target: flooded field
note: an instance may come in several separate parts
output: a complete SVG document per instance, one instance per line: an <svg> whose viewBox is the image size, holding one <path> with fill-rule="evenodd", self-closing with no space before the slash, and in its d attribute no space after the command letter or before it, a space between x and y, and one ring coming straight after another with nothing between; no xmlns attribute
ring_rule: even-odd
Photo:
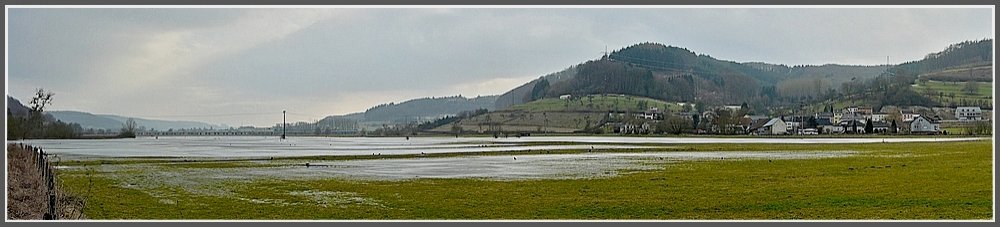
<svg viewBox="0 0 1000 227"><path fill-rule="evenodd" d="M599 153L513 156L505 155L471 156L436 158L413 158L333 161L300 160L247 161L238 163L246 167L207 168L192 166L186 162L174 163L103 165L94 169L117 182L117 187L136 189L149 192L155 197L161 197L156 191L166 188L177 188L193 194L211 196L238 197L225 188L229 185L276 179L298 181L333 179L356 181L399 181L423 179L477 179L503 181L557 179L593 179L615 177L629 172L661 170L671 165L692 161L788 160L848 157L856 153L852 151L792 152L759 152L729 151L725 152L657 152L635 153ZM274 203L277 201L240 198L255 203ZM66 170L82 170L83 166L60 168Z"/></svg>
<svg viewBox="0 0 1000 227"><path fill-rule="evenodd" d="M72 193L88 198L87 216L96 219L352 219L583 218L758 218L762 217L847 219L887 217L868 215L889 209L892 214L907 218L991 218L991 141L912 143L871 139L866 143L849 143L858 139L827 140L813 144L799 144L797 139L785 139L777 144L743 144L721 138L722 143L650 143L642 138L611 138L595 137L571 138L579 143L558 146L584 146L588 149L515 151L519 149L546 147L546 143L516 142L530 139L457 138L294 138L282 143L263 138L240 137L224 138L174 138L95 141L29 141L50 143L45 149L64 157L75 156L81 159L56 161L60 184ZM628 213L641 215L624 217L613 212L601 217L587 212L595 207L602 209L629 208ZM280 153L289 157L254 159L226 158L247 155ZM806 203L809 213L794 213L762 207L802 207ZM128 156L100 152L102 146L135 153ZM471 149L499 149L499 153L462 153ZM705 216L704 209L727 211L708 213L716 216ZM909 189L907 194L898 193L901 186ZM390 153L423 154L427 155L386 155ZM614 149L619 146L650 148ZM359 156L342 156L329 154L363 154ZM320 154L324 156L300 157L305 154ZM613 143L602 142L608 139L621 139ZM72 143L88 143L75 148Z"/></svg>
<svg viewBox="0 0 1000 227"><path fill-rule="evenodd" d="M674 144L706 144L711 143L734 144L760 143L801 144L874 143L920 142L933 141L960 141L977 140L981 138L773 138L685 138L663 137L599 137L577 136L549 136L510 138L472 137L413 137L409 138L395 137L296 137L280 140L275 137L144 137L132 139L86 140L38 140L16 141L44 148L47 152L60 155L68 159L102 158L115 157L187 157L210 158L326 156L349 155L384 155L508 151L582 149L604 150L609 149L648 149L668 147ZM565 145L548 145L544 143L570 143Z"/></svg>
<svg viewBox="0 0 1000 227"><path fill-rule="evenodd" d="M332 176L353 178L392 179L436 178L468 178L513 179L570 178L604 177L617 175L620 171L645 170L663 168L660 164L698 160L789 159L802 159L844 157L854 153L849 151L799 152L660 152L638 153L602 153L512 156L508 155L484 156L474 156L447 158L394 159L339 161L311 163L309 168L292 168L260 169L255 175L272 175L308 177L327 177Z"/></svg>

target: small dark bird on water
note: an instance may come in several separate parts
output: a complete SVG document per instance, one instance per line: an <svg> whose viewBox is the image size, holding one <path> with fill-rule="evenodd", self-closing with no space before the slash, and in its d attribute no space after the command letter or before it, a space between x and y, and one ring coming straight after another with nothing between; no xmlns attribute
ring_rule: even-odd
<svg viewBox="0 0 1000 227"><path fill-rule="evenodd" d="M308 163L306 163L305 166L308 167L311 165Z"/></svg>
<svg viewBox="0 0 1000 227"><path fill-rule="evenodd" d="M513 157L513 160L517 160L516 157Z"/></svg>

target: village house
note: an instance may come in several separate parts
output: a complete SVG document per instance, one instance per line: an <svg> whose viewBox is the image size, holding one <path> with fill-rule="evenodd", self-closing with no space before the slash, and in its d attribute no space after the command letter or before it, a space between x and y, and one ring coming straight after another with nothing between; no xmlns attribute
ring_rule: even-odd
<svg viewBox="0 0 1000 227"><path fill-rule="evenodd" d="M857 113L859 113L862 115L869 115L873 114L873 108L869 107L860 107L857 109Z"/></svg>
<svg viewBox="0 0 1000 227"><path fill-rule="evenodd" d="M920 114L907 110L903 110L905 111L901 111L901 116L903 121L912 121L918 117L920 116Z"/></svg>
<svg viewBox="0 0 1000 227"><path fill-rule="evenodd" d="M922 116L918 116L911 121L904 121L904 124L909 126L909 132L915 134L936 134L940 132L940 126L937 122Z"/></svg>
<svg viewBox="0 0 1000 227"><path fill-rule="evenodd" d="M770 118L766 116L756 115L744 115L744 117L740 119L739 123L743 128L743 129L746 133L750 133L751 131L752 126L753 126L759 122L765 122L769 120L770 120Z"/></svg>
<svg viewBox="0 0 1000 227"><path fill-rule="evenodd" d="M860 119L856 120L842 121L837 124L842 128L842 132L847 133L864 133L865 121Z"/></svg>
<svg viewBox="0 0 1000 227"><path fill-rule="evenodd" d="M884 121L888 118L888 114L883 112L877 112L879 113L875 113L871 114L870 119L875 122L879 122Z"/></svg>
<svg viewBox="0 0 1000 227"><path fill-rule="evenodd" d="M641 118L645 119L660 120L664 119L663 114L663 112L656 107L652 107L641 114Z"/></svg>
<svg viewBox="0 0 1000 227"><path fill-rule="evenodd" d="M842 111L846 114L851 114L856 113L862 115L870 115L873 113L873 109L870 107L848 106L850 107L847 107Z"/></svg>
<svg viewBox="0 0 1000 227"><path fill-rule="evenodd" d="M765 122L761 121L750 129L755 133L761 135L776 135L787 134L787 126L784 121L779 118L773 118Z"/></svg>
<svg viewBox="0 0 1000 227"><path fill-rule="evenodd" d="M871 133L888 133L892 131L890 129L891 125L889 122L883 121L878 121L872 120L873 126L873 132L868 132Z"/></svg>
<svg viewBox="0 0 1000 227"><path fill-rule="evenodd" d="M820 133L824 134L828 134L843 133L845 128L832 122L830 118L819 118L817 121L817 129L818 127Z"/></svg>
<svg viewBox="0 0 1000 227"><path fill-rule="evenodd" d="M814 114L814 116L817 120L822 119L827 119L831 121L831 123L834 118L834 113L828 112L822 112Z"/></svg>
<svg viewBox="0 0 1000 227"><path fill-rule="evenodd" d="M844 113L837 111L833 111L835 112L831 113L832 117L831 116L831 121L833 124L837 124L842 120Z"/></svg>
<svg viewBox="0 0 1000 227"><path fill-rule="evenodd" d="M867 118L863 115L860 113L854 112L856 113L846 113L840 117L839 121L836 122L839 123L855 121L860 121L864 122Z"/></svg>
<svg viewBox="0 0 1000 227"><path fill-rule="evenodd" d="M786 123L787 131L792 132L797 134L800 130L806 128L808 119L813 116L799 115L792 116L785 116L781 119Z"/></svg>
<svg viewBox="0 0 1000 227"><path fill-rule="evenodd" d="M957 107L955 111L955 118L961 121L979 121L984 119L982 111L979 107Z"/></svg>

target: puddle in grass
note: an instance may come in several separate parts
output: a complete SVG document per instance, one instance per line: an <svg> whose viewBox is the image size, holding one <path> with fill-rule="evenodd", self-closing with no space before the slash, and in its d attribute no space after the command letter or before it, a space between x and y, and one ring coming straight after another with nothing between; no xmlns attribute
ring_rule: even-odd
<svg viewBox="0 0 1000 227"><path fill-rule="evenodd" d="M825 151L821 152L659 152L637 153L597 153L512 156L514 155L474 156L460 157L335 161L311 162L309 167L299 166L249 169L247 173L253 175L309 178L322 177L341 177L361 179L390 180L399 180L425 178L483 178L504 180L525 179L555 179L601 177L616 176L620 170L647 170L663 168L662 163L699 160L786 159L802 159L844 157L855 153L850 151Z"/></svg>

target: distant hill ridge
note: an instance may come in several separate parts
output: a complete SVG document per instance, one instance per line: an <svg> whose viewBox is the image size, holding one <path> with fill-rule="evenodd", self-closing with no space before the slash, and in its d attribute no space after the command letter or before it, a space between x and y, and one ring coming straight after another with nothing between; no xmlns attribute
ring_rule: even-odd
<svg viewBox="0 0 1000 227"><path fill-rule="evenodd" d="M782 93L787 96L815 96L828 90L839 90L842 84L849 81L871 79L887 71L890 67L897 71L925 73L961 65L992 62L992 39L955 43L942 52L929 54L924 59L897 65L841 65L835 64L790 66L760 62L741 63L718 59L683 48L648 42L636 44L614 51L600 59L588 61L571 67L566 70L544 76L514 88L499 97L494 108L501 109L543 98L550 98L565 94L624 94L655 98L666 101L689 102L696 101L715 104L728 104L745 102L758 96L776 96Z"/></svg>
<svg viewBox="0 0 1000 227"><path fill-rule="evenodd" d="M84 128L116 130L122 128L123 125L130 117L114 115L100 115L77 111L45 111L57 119L66 122L78 123ZM162 131L171 129L210 128L221 128L221 126L201 122L191 121L159 120L139 118L133 118L140 127L144 127L148 129L154 129Z"/></svg>
<svg viewBox="0 0 1000 227"><path fill-rule="evenodd" d="M368 109L364 113L364 121L395 121L406 120L431 119L449 115L453 115L463 111L469 111L479 109L493 109L498 96L481 96L473 98L466 98L461 96L418 98L399 103L391 103L378 105Z"/></svg>

